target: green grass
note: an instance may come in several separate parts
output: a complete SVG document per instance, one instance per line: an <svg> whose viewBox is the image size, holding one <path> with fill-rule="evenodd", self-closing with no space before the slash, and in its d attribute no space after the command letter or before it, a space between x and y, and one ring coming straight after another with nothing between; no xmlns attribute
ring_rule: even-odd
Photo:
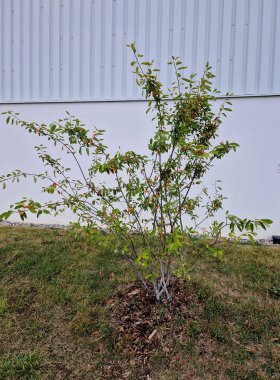
<svg viewBox="0 0 280 380"><path fill-rule="evenodd" d="M40 369L41 359L40 354L36 353L30 353L26 355L12 355L8 357L2 359L2 364L0 370L0 379L29 379L31 380L40 379Z"/></svg>
<svg viewBox="0 0 280 380"><path fill-rule="evenodd" d="M149 362L139 367L135 366L134 358L115 345L114 336L110 322L110 304L123 285L134 280L134 276L127 264L119 259L108 249L103 251L81 239L72 239L65 231L22 228L0 227L0 379L147 379L147 367L151 379L237 379L280 379L280 249L276 247L237 245L231 244L225 245L225 254L221 260L209 258L198 265L193 273L190 285L196 301L189 305L187 320L178 315L174 324L184 327L184 334L174 337L173 347L161 347L149 358Z"/></svg>

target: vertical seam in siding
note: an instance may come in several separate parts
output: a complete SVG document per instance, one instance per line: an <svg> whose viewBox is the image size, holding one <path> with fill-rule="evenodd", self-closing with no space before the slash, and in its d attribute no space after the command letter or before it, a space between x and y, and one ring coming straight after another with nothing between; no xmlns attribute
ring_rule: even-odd
<svg viewBox="0 0 280 380"><path fill-rule="evenodd" d="M127 0L124 0L123 7L123 38L122 57L122 93L123 97L126 97L126 85L127 67L126 63L127 59L127 13Z"/></svg>
<svg viewBox="0 0 280 380"><path fill-rule="evenodd" d="M206 10L205 29L205 42L204 59L204 63L208 62L209 60L209 55L210 37L211 18L211 0L207 0Z"/></svg>
<svg viewBox="0 0 280 380"><path fill-rule="evenodd" d="M259 0L258 5L258 19L257 40L256 61L255 83L255 91L258 95L259 92L260 84L260 77L261 61L262 41L262 37L263 17L263 0Z"/></svg>
<svg viewBox="0 0 280 380"><path fill-rule="evenodd" d="M10 98L13 102L14 98L14 51L14 37L15 39L14 32L14 12L15 14L14 6L14 2L15 1L11 0L10 9L11 13L10 14L10 73L11 83L10 94ZM19 36L19 39L21 45L21 36Z"/></svg>
<svg viewBox="0 0 280 380"><path fill-rule="evenodd" d="M59 17L59 99L61 100L63 96L63 9L64 7L63 0L60 0Z"/></svg>
<svg viewBox="0 0 280 380"><path fill-rule="evenodd" d="M69 13L70 13L69 18L69 33L70 37L69 56L69 95L71 96L69 96L72 101L73 97L73 38L74 40L73 31L73 16L74 12L73 5L73 0L70 0L70 4Z"/></svg>
<svg viewBox="0 0 280 380"><path fill-rule="evenodd" d="M174 0L169 0L169 27L168 46L168 61L172 58L173 38L173 33L174 13ZM169 88L171 84L172 69L171 65L168 65L167 74L167 87Z"/></svg>
<svg viewBox="0 0 280 380"><path fill-rule="evenodd" d="M186 63L185 60L185 55L186 35L186 2L185 0L181 0L181 24L180 43L180 58L183 63L184 67ZM186 69L184 69L181 73L182 77L186 76Z"/></svg>
<svg viewBox="0 0 280 380"><path fill-rule="evenodd" d="M105 12L106 0L103 0L101 4L101 69L100 88L100 94L101 98L103 97L104 93L104 80L105 60Z"/></svg>
<svg viewBox="0 0 280 380"><path fill-rule="evenodd" d="M229 72L229 91L231 94L233 87L234 68L235 48L235 42L236 22L236 0L232 0L232 6L231 13L232 11L231 18L231 26L230 45L230 53Z"/></svg>
<svg viewBox="0 0 280 380"><path fill-rule="evenodd" d="M157 7L157 32L156 51L156 64L158 69L160 69L161 61L161 37L162 19L162 4L161 0L158 0Z"/></svg>
<svg viewBox="0 0 280 380"><path fill-rule="evenodd" d="M50 75L49 92L49 96L52 100L53 96L53 43L54 39L53 26L53 0L49 0L49 65Z"/></svg>
<svg viewBox="0 0 280 380"><path fill-rule="evenodd" d="M161 37L162 21L162 4L161 0L158 0L157 5L157 27L156 46L156 67L160 70L161 70L161 55L162 41ZM157 73L157 77L161 80L162 75L160 71Z"/></svg>
<svg viewBox="0 0 280 380"><path fill-rule="evenodd" d="M137 43L138 45L139 27L139 0L135 0L134 7L135 5L134 14L134 41L136 44L136 48L138 48ZM133 82L133 94L136 98L137 96L137 84L135 79Z"/></svg>
<svg viewBox="0 0 280 380"><path fill-rule="evenodd" d="M186 2L185 0L181 0L181 24L180 43L180 57L183 62L185 58L185 39L186 15Z"/></svg>
<svg viewBox="0 0 280 380"><path fill-rule="evenodd" d="M244 28L243 49L242 70L242 93L246 94L247 92L247 78L248 58L248 49L249 33L250 13L250 0L248 0L244 3L245 5L245 23Z"/></svg>
<svg viewBox="0 0 280 380"><path fill-rule="evenodd" d="M94 96L94 24L95 6L95 2L94 0L91 2L90 17L90 98L93 98Z"/></svg>
<svg viewBox="0 0 280 380"><path fill-rule="evenodd" d="M218 30L218 36L217 55L217 71L216 82L216 86L220 91L221 75L221 71L222 51L222 47L223 27L223 21L224 5L224 1L222 0L220 0L219 5L219 11Z"/></svg>
<svg viewBox="0 0 280 380"><path fill-rule="evenodd" d="M270 45L269 64L268 83L268 87L270 92L273 93L274 72L275 64L275 52L276 32L277 11L277 0L274 0L273 3L272 7L271 20L271 24Z"/></svg>
<svg viewBox="0 0 280 380"><path fill-rule="evenodd" d="M145 37L145 56L146 60L149 60L150 58L150 37L151 39L150 32L150 22L151 6L151 2L150 0L146 0L146 18Z"/></svg>
<svg viewBox="0 0 280 380"><path fill-rule="evenodd" d="M23 30L23 1L20 1L20 10L19 21L20 39L20 99L23 100L23 69L24 65L23 54L24 41Z"/></svg>
<svg viewBox="0 0 280 380"><path fill-rule="evenodd" d="M199 0L195 0L194 6L193 21L194 19L193 30L192 49L192 72L196 73L197 69L197 47L198 29L198 14Z"/></svg>
<svg viewBox="0 0 280 380"><path fill-rule="evenodd" d="M29 92L29 99L32 100L33 98L33 0L30 0L29 7L30 21L29 25L30 25L29 48L29 87L30 85Z"/></svg>
<svg viewBox="0 0 280 380"><path fill-rule="evenodd" d="M39 96L41 100L42 98L42 72L43 74L42 65L43 61L42 56L42 45L43 47L42 38L42 8L42 0L40 0L39 7Z"/></svg>
<svg viewBox="0 0 280 380"><path fill-rule="evenodd" d="M135 0L134 19L135 17L134 32L134 42L137 43L138 43L139 29L139 0Z"/></svg>
<svg viewBox="0 0 280 380"><path fill-rule="evenodd" d="M83 66L84 60L84 12L84 1L82 0L80 4L80 46L79 73L80 73L79 80L79 93L80 99L83 99L84 88L83 83L84 85L84 64Z"/></svg>
<svg viewBox="0 0 280 380"><path fill-rule="evenodd" d="M112 51L111 70L112 74L111 85L111 97L114 98L115 98L115 75L116 55L116 0L113 0L113 2L112 7L113 5L112 12L112 45L111 47Z"/></svg>
<svg viewBox="0 0 280 380"><path fill-rule="evenodd" d="M5 28L4 24L5 16L4 14L5 10L5 2L2 2L1 0L1 29L0 27L1 33L1 45L2 49L1 54L1 96L0 98L3 102L5 99L5 83L6 85L5 76L5 62L4 58L5 38Z"/></svg>

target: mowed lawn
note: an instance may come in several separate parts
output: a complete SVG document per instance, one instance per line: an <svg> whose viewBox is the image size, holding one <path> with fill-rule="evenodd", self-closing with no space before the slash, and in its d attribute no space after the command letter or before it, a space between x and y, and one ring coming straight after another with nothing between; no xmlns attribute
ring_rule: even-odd
<svg viewBox="0 0 280 380"><path fill-rule="evenodd" d="M256 246L229 244L225 246L225 253L222 259L209 258L197 265L186 288L186 294L192 293L193 302L189 304L189 317L176 314L173 325L180 326L182 334L172 337L172 345L160 340L160 328L158 347L141 362L131 350L125 349L126 342L116 344L116 334L110 318L115 304L126 300L121 296L128 285L135 280L131 269L109 249L101 249L80 239L71 238L66 231L17 227L0 227L0 379L140 379L154 380L163 379L237 379L280 379L280 248L275 246Z"/></svg>

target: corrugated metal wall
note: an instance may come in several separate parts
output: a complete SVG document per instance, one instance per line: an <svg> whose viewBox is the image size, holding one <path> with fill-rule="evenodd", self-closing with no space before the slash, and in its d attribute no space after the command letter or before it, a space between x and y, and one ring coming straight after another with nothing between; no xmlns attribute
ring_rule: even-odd
<svg viewBox="0 0 280 380"><path fill-rule="evenodd" d="M137 99L142 97L136 87L129 63L133 57L125 45L136 40L139 51L148 59L154 58L161 71L161 79L167 86L172 80L171 68L165 65L172 55L180 56L189 68L190 72L201 72L206 61L210 62L216 75L216 86L225 94L228 90L236 95L263 95L280 94L280 0L0 0L0 102L9 102L82 101L91 100Z"/></svg>

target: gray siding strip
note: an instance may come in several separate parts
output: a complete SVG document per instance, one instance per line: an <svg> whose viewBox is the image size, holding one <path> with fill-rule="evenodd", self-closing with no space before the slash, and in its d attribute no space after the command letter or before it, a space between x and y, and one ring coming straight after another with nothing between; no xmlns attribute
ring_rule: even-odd
<svg viewBox="0 0 280 380"><path fill-rule="evenodd" d="M274 80L275 59L275 53L276 33L277 12L277 0L273 0L272 10L271 15L271 25L270 46L269 69L268 80L268 84L269 92L273 94Z"/></svg>
<svg viewBox="0 0 280 380"><path fill-rule="evenodd" d="M23 54L23 50L25 46L25 42L23 32L23 16L22 18L23 12L23 3L21 0L19 11L20 11L19 20L19 26L21 42L20 45L20 59L21 63L20 70L20 99L23 99L23 90L24 92L23 85L23 80L24 70L23 70L25 62L24 63Z"/></svg>
<svg viewBox="0 0 280 380"><path fill-rule="evenodd" d="M63 71L62 73L63 67L63 0L60 0L59 17L59 98L60 100L63 99Z"/></svg>
<svg viewBox="0 0 280 380"><path fill-rule="evenodd" d="M125 97L126 95L126 91L127 73L128 75L127 68L127 46L126 46L128 42L127 37L127 29L128 7L127 0L124 0L123 3L123 45L121 49L123 54L122 55L122 96Z"/></svg>
<svg viewBox="0 0 280 380"><path fill-rule="evenodd" d="M196 0L194 4L193 23L193 31L192 50L192 65L191 69L193 73L196 73L197 71L197 49L198 29L198 14L199 4L199 0Z"/></svg>
<svg viewBox="0 0 280 380"><path fill-rule="evenodd" d="M134 34L133 38L131 42L138 42L139 36L139 0L135 0L134 7ZM137 93L138 89L135 79L133 83L133 97L134 99L137 98L138 92Z"/></svg>
<svg viewBox="0 0 280 380"><path fill-rule="evenodd" d="M0 83L1 95L3 101L5 99L5 95L4 91L5 87L4 82L4 41L5 37L4 32L4 28L2 27L0 31L1 32L0 39L2 48L0 50L0 75L1 81ZM4 21L4 2L1 0L0 3L0 15L1 25L3 25Z"/></svg>
<svg viewBox="0 0 280 380"><path fill-rule="evenodd" d="M259 0L258 3L258 20L257 39L257 43L256 62L255 83L255 93L258 94L260 89L260 77L261 63L262 55L261 57L262 49L262 42L263 22L263 8L264 4L263 0Z"/></svg>
<svg viewBox="0 0 280 380"><path fill-rule="evenodd" d="M38 32L39 36L39 95L42 100L43 98L43 90L42 86L43 76L43 30L42 32L43 24L43 17L42 13L43 9L43 2L44 1L40 0L39 7L39 28Z"/></svg>
<svg viewBox="0 0 280 380"><path fill-rule="evenodd" d="M168 60L171 60L172 56L173 46L173 38L174 18L174 0L170 0L169 7L169 19L168 38ZM172 75L172 66L170 65L168 65L167 70L167 85L169 89L171 87Z"/></svg>
<svg viewBox="0 0 280 380"><path fill-rule="evenodd" d="M49 90L49 94L50 98L53 98L53 74L54 76L53 69L53 63L54 65L53 58L53 47L54 35L53 16L54 16L53 9L53 0L50 0L49 9L49 67L50 73Z"/></svg>
<svg viewBox="0 0 280 380"><path fill-rule="evenodd" d="M116 62L116 1L113 1L112 20L112 51L111 66L112 71L111 88L111 94L113 100L115 97L115 88Z"/></svg>
<svg viewBox="0 0 280 380"><path fill-rule="evenodd" d="M224 0L220 0L219 3L219 7L218 26L218 38L217 51L216 70L216 86L219 90L220 89L221 83L221 67L222 61L221 63L222 57L222 51L223 31L223 22L224 4Z"/></svg>
<svg viewBox="0 0 280 380"><path fill-rule="evenodd" d="M242 73L242 84L241 93L246 94L247 94L247 79L248 59L248 52L249 32L250 12L250 0L248 0L244 2L245 20L244 31L243 46L243 52Z"/></svg>
<svg viewBox="0 0 280 380"><path fill-rule="evenodd" d="M236 23L236 0L232 0L231 28L230 46L230 50L229 75L229 83L228 88L230 93L232 93L233 89L234 71L235 43Z"/></svg>
<svg viewBox="0 0 280 380"><path fill-rule="evenodd" d="M206 10L205 29L205 48L204 59L205 63L208 62L209 58L210 33L211 23L211 16L210 18L211 12L211 0L207 0Z"/></svg>
<svg viewBox="0 0 280 380"><path fill-rule="evenodd" d="M106 13L105 15L106 7L106 0L103 0L101 4L101 29L100 31L101 35L100 34L101 42L101 50L100 54L101 56L101 60L100 77L101 75L100 82L100 95L102 99L104 95L104 90L105 70L105 19Z"/></svg>
<svg viewBox="0 0 280 380"><path fill-rule="evenodd" d="M90 16L90 76L89 80L90 86L90 95L91 99L94 99L94 57L95 53L94 44L94 30L95 10L95 4L94 0L91 1Z"/></svg>
<svg viewBox="0 0 280 380"><path fill-rule="evenodd" d="M15 1L11 0L10 6L11 8L10 31L10 41L11 45L10 46L10 68L9 68L11 72L10 77L11 82L10 93L11 99L15 98L14 97L14 84L15 86L14 79L14 73L15 69L14 62L15 37L14 32L14 19L15 15L14 2ZM21 47L21 35L20 37L20 45ZM21 52L21 48L20 47L20 52ZM19 70L21 70L20 67Z"/></svg>
<svg viewBox="0 0 280 380"><path fill-rule="evenodd" d="M83 99L84 91L84 63L83 65L84 59L83 60L84 56L84 1L82 1L80 5L80 49L79 64L80 72L79 85L79 89L80 99Z"/></svg>

